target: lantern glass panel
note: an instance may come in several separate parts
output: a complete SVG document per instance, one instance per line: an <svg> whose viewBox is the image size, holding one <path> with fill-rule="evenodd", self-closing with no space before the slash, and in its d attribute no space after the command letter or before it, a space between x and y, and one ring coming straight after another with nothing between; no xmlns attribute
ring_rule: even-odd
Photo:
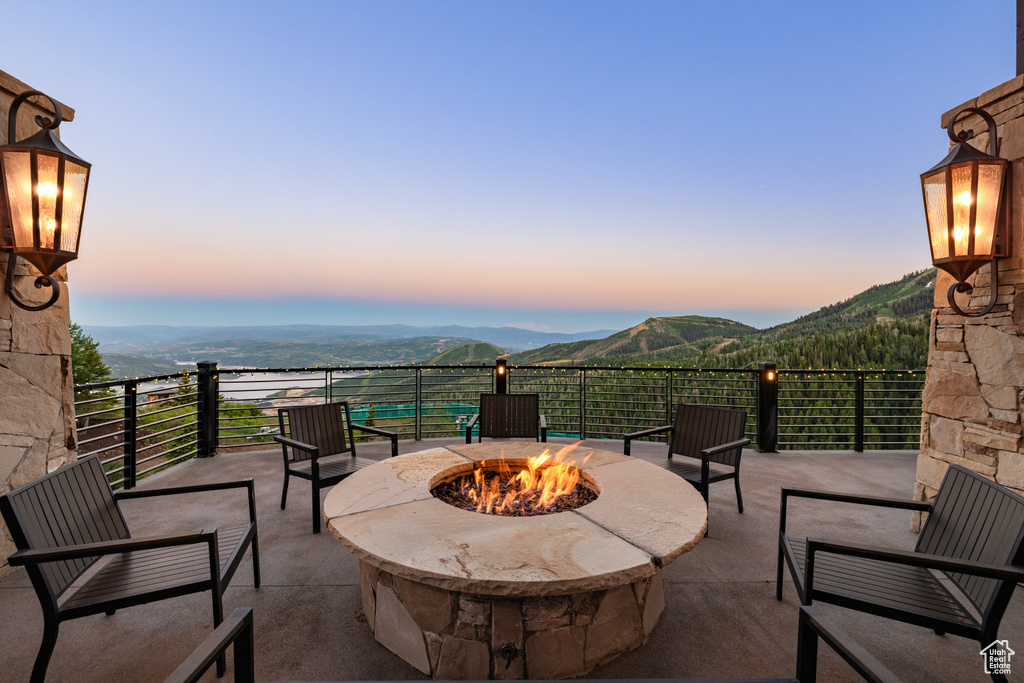
<svg viewBox="0 0 1024 683"><path fill-rule="evenodd" d="M57 218L56 209L59 184L57 175L58 165L58 159L47 155L37 155L37 179L36 190L39 206L39 249L55 250L55 235L57 228Z"/></svg>
<svg viewBox="0 0 1024 683"><path fill-rule="evenodd" d="M993 253L994 237L1004 172L1004 166L1000 164L980 164L978 169L979 173L977 195L978 207L975 225L975 240L974 255L989 255Z"/></svg>
<svg viewBox="0 0 1024 683"><path fill-rule="evenodd" d="M10 216L12 222L14 242L17 247L33 246L32 188L31 183L31 162L30 153L22 151L4 151L3 156L3 165L7 195L6 199L9 205Z"/></svg>
<svg viewBox="0 0 1024 683"><path fill-rule="evenodd" d="M923 179L923 187L926 206L927 219L933 260L945 259L949 257L946 194L945 171L943 169Z"/></svg>
<svg viewBox="0 0 1024 683"><path fill-rule="evenodd" d="M952 185L953 226L954 256L960 256L969 255L970 221L973 199L971 191L973 172L975 168L975 164L965 164L961 166L951 167Z"/></svg>
<svg viewBox="0 0 1024 683"><path fill-rule="evenodd" d="M61 238L60 251L77 252L78 238L80 230L88 171L85 167L66 160L65 167L65 172L63 206L61 226Z"/></svg>

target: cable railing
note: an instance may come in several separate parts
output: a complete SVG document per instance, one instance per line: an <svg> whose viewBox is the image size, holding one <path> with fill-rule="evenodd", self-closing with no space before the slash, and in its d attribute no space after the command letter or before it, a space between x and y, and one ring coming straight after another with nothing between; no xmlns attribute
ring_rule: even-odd
<svg viewBox="0 0 1024 683"><path fill-rule="evenodd" d="M426 366L359 366L320 368L218 368L215 363L203 363L194 371L78 386L75 390L79 455L98 453L113 486L131 488L139 478L187 459L212 455L218 451L266 449L279 429L278 408L324 402L349 401L353 421L398 432L400 439L457 438L478 409L480 394L495 392L494 365ZM768 449L845 450L909 449L918 448L924 371L782 370L772 375L753 369L528 366L509 366L508 392L538 394L550 436L580 439L621 439L625 434L670 423L676 404L686 401L747 411L747 435L757 448L758 435L772 430Z"/></svg>

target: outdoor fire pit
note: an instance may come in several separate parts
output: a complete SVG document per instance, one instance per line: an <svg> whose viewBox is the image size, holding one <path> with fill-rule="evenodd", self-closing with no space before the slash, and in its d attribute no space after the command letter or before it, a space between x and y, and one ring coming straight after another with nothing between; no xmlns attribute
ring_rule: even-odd
<svg viewBox="0 0 1024 683"><path fill-rule="evenodd" d="M644 642L664 609L663 567L697 544L706 530L706 507L699 493L683 479L641 460L601 450L579 449L560 455L558 445L518 442L442 447L389 459L355 473L336 486L328 495L323 510L330 530L360 561L362 609L377 640L422 672L440 679L540 679L579 676ZM541 496L532 492L516 503L509 490L520 488L520 480L513 481L522 468L537 479L549 475L548 490L562 486L574 502L545 502L536 515L525 512L523 499ZM464 477L481 482L478 493L469 493ZM551 479L557 467L572 482ZM473 509L460 509L435 496L433 490L444 498ZM498 494L480 505L480 491ZM529 461L547 451L544 462Z"/></svg>

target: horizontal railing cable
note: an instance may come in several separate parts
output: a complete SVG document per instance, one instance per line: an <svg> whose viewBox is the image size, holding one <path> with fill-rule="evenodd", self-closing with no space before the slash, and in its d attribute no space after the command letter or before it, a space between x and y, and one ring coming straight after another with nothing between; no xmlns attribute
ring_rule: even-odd
<svg viewBox="0 0 1024 683"><path fill-rule="evenodd" d="M495 391L494 365L479 364L439 366L348 366L305 368L217 368L213 363L199 370L75 386L79 454L99 453L113 485L133 487L138 477L188 459L222 450L271 447L278 428L277 409L293 405L348 400L355 423L396 431L401 439L452 438L463 436L465 426L477 412L480 394ZM754 369L585 366L509 366L508 389L512 393L538 393L550 435L574 438L619 439L631 432L668 424L678 402L692 402L747 411L747 436L757 442L759 371ZM924 370L778 370L778 399L774 407L779 449L912 449L918 447Z"/></svg>

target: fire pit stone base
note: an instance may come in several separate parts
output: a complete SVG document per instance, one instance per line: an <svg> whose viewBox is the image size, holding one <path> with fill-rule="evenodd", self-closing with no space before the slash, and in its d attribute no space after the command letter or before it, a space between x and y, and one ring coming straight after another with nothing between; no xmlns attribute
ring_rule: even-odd
<svg viewBox="0 0 1024 683"><path fill-rule="evenodd" d="M552 679L579 676L643 643L664 610L663 568L702 540L707 518L705 503L697 490L681 478L639 459L596 449L573 453L589 484L600 494L596 500L575 510L530 517L502 517L458 509L433 497L430 491L438 482L500 458L518 462L541 453L548 445L531 442L496 442L431 449L388 459L357 472L334 487L324 503L324 516L333 535L360 560L362 610L376 640L420 671L437 679Z"/></svg>
<svg viewBox="0 0 1024 683"><path fill-rule="evenodd" d="M552 679L582 676L601 664L644 643L664 608L663 572L659 569L653 576L608 590L542 597L499 598L447 591L392 575L360 561L362 607L377 640L424 673L436 679Z"/></svg>

